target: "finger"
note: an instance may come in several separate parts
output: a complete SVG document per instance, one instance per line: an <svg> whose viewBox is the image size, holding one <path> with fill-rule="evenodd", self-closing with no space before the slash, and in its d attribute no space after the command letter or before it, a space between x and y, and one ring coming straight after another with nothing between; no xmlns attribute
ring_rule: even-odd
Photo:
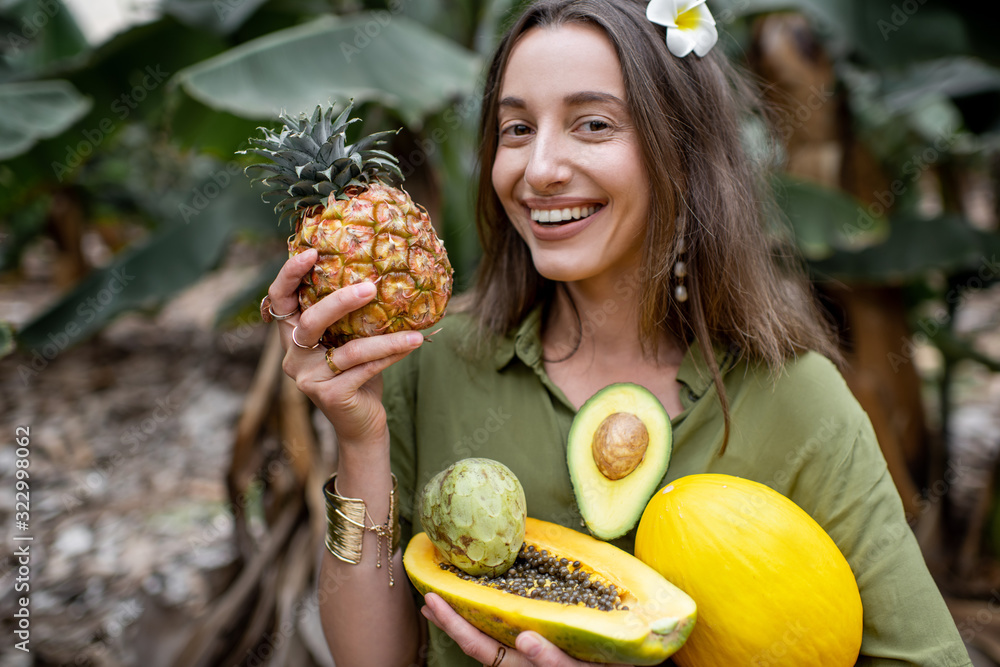
<svg viewBox="0 0 1000 667"><path fill-rule="evenodd" d="M593 665L597 667L594 663L584 663L570 657L559 648L534 631L523 631L517 637L515 643L517 651L530 660L532 665L539 667L580 667L584 665ZM612 665L602 665L599 667L616 667ZM622 664L617 667L627 667Z"/></svg>
<svg viewBox="0 0 1000 667"><path fill-rule="evenodd" d="M531 631L520 632L515 642L515 647L537 666L542 667L562 667L573 664L567 656L556 647L536 633Z"/></svg>
<svg viewBox="0 0 1000 667"><path fill-rule="evenodd" d="M454 640L465 654L482 663L489 665L495 660L500 643L481 632L458 614L439 596L433 593L428 593L425 597L425 602L434 618L427 617Z"/></svg>
<svg viewBox="0 0 1000 667"><path fill-rule="evenodd" d="M281 313L290 312L298 308L299 304L297 294L297 289L302 279L314 265L319 253L313 248L292 257L284 263L278 274L268 290L274 312Z"/></svg>
<svg viewBox="0 0 1000 667"><path fill-rule="evenodd" d="M428 606L424 605L421 609L421 612L424 617L440 629L442 629L436 618L433 612Z"/></svg>
<svg viewBox="0 0 1000 667"><path fill-rule="evenodd" d="M376 362L397 355L407 353L420 346L424 341L423 335L414 331L406 331L349 341L344 345L330 351L327 357L338 370L344 372L371 362Z"/></svg>
<svg viewBox="0 0 1000 667"><path fill-rule="evenodd" d="M390 366L406 357L413 350L411 349L353 367L348 372L334 373L323 357L325 353L322 347L310 351L297 349L292 345L287 351L282 363L282 369L289 376L295 378L298 388L321 404L332 406L348 407L357 401L357 392L366 384Z"/></svg>
<svg viewBox="0 0 1000 667"><path fill-rule="evenodd" d="M300 331L296 338L301 343L309 345L319 340L325 330L331 325L353 311L360 308L372 300L377 292L374 284L370 282L363 282L336 290L331 294L323 298L315 304L302 312L299 319L298 324Z"/></svg>
<svg viewBox="0 0 1000 667"><path fill-rule="evenodd" d="M308 334L302 332L302 328L297 324L292 323L291 329L287 335L293 347L289 347L289 352L297 349L309 352L318 350L323 351L319 345L319 336L309 338Z"/></svg>

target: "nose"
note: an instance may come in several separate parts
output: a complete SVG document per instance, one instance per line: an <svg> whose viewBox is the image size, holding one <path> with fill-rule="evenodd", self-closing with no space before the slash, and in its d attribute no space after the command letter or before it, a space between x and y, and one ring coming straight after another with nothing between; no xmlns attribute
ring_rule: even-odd
<svg viewBox="0 0 1000 667"><path fill-rule="evenodd" d="M569 149L564 138L560 132L539 128L532 144L524 174L524 181L535 191L543 194L555 191L565 186L572 177L572 170Z"/></svg>

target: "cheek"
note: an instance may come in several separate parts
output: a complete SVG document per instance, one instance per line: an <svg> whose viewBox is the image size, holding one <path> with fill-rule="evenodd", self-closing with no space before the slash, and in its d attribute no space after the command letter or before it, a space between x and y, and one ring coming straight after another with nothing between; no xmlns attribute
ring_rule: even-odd
<svg viewBox="0 0 1000 667"><path fill-rule="evenodd" d="M498 192L500 191L500 189L498 181L500 177L500 172L499 161L495 158L492 166L491 173L491 180L494 190Z"/></svg>
<svg viewBox="0 0 1000 667"><path fill-rule="evenodd" d="M510 196L510 192L514 178L510 156L502 149L499 149L494 159L491 173L492 183L495 190L503 201Z"/></svg>
<svg viewBox="0 0 1000 667"><path fill-rule="evenodd" d="M628 150L624 150L615 156L611 172L616 180L619 190L648 194L649 188L649 180L643 162L643 157L637 146L633 146Z"/></svg>

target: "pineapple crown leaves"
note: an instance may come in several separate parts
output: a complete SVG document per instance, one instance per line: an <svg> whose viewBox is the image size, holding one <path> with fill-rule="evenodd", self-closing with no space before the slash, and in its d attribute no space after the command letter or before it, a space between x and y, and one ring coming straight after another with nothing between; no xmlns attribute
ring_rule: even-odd
<svg viewBox="0 0 1000 667"><path fill-rule="evenodd" d="M283 126L280 132L261 127L263 138L251 138L250 143L255 147L239 152L243 154L253 153L271 161L250 165L245 170L249 177L253 171L264 173L253 180L273 189L261 194L264 201L279 199L274 210L283 219L316 205L323 205L332 193L336 199L347 199L351 188L365 188L374 181L391 183L403 181L398 159L389 152L376 148L400 130L379 132L364 137L351 146L346 140L346 129L360 118L349 118L353 107L353 100L335 119L332 106L325 110L319 105L312 115L300 114L297 118L284 114L280 116Z"/></svg>

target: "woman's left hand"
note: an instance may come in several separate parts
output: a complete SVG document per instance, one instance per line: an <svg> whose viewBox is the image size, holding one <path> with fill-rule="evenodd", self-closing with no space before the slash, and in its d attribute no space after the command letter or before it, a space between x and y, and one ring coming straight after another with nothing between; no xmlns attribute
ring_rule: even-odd
<svg viewBox="0 0 1000 667"><path fill-rule="evenodd" d="M596 664L582 662L570 657L537 633L530 631L521 632L516 639L516 650L506 647L501 651L502 644L486 635L470 624L456 612L439 596L433 593L429 593L424 597L426 606L420 609L424 616L452 638L465 653L489 667L577 667ZM628 667L622 664L617 667Z"/></svg>

